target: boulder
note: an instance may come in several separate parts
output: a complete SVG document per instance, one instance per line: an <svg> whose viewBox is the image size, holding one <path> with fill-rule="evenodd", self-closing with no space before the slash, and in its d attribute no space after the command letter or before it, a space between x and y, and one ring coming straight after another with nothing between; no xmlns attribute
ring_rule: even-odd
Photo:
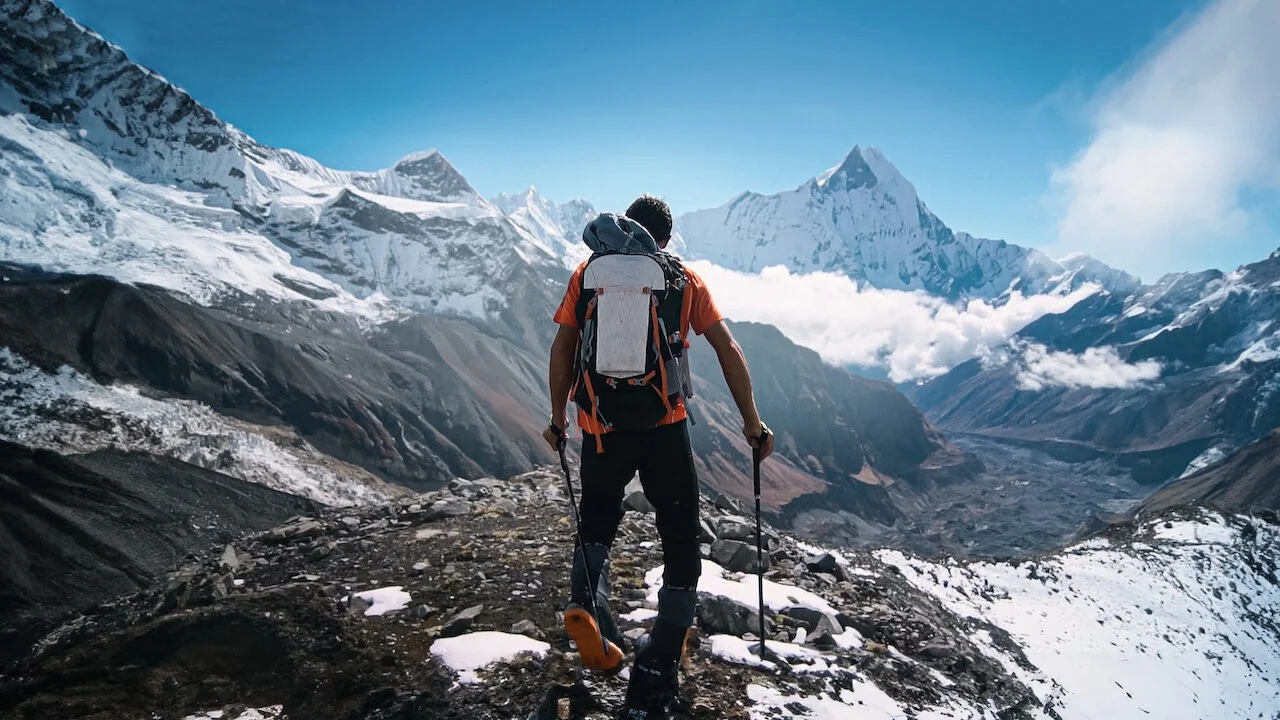
<svg viewBox="0 0 1280 720"><path fill-rule="evenodd" d="M516 622L511 628L511 633L525 636L536 639L541 639L543 634L536 624L530 620L526 619Z"/></svg>
<svg viewBox="0 0 1280 720"><path fill-rule="evenodd" d="M758 632L759 624L759 616L756 609L729 598L699 591L698 595L697 616L698 625L705 634L727 634L740 637L750 632Z"/></svg>
<svg viewBox="0 0 1280 720"><path fill-rule="evenodd" d="M841 634L843 629L838 619L819 610L805 606L792 606L782 610L780 614L797 622L810 633L816 632L820 626L825 626L835 634Z"/></svg>
<svg viewBox="0 0 1280 720"><path fill-rule="evenodd" d="M737 540L720 539L711 545L712 559L726 569L733 572L756 573L758 568L757 553L754 547ZM764 566L760 570L768 569L769 563L768 555L761 557Z"/></svg>
<svg viewBox="0 0 1280 720"><path fill-rule="evenodd" d="M232 544L227 544L219 560L219 567L226 570L233 572L239 569L241 564L238 556L236 550Z"/></svg>
<svg viewBox="0 0 1280 720"><path fill-rule="evenodd" d="M655 513L655 509L650 503L642 491L635 491L626 496L624 503L624 509L647 514Z"/></svg>
<svg viewBox="0 0 1280 720"><path fill-rule="evenodd" d="M484 610L484 605L480 604L462 610L444 621L441 631L440 636L445 638L459 636L470 630L475 620Z"/></svg>
<svg viewBox="0 0 1280 720"><path fill-rule="evenodd" d="M843 567L832 553L823 553L805 557L805 564L808 569L815 573L823 573L832 576L837 580L841 581L848 580Z"/></svg>

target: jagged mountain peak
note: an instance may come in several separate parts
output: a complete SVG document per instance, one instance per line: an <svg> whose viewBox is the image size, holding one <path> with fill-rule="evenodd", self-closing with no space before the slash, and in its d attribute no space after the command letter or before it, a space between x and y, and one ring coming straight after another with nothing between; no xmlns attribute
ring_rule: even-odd
<svg viewBox="0 0 1280 720"><path fill-rule="evenodd" d="M584 258L589 252L581 241L582 230L597 213L593 204L579 197L564 203L559 203L544 196L531 184L525 191L518 193L501 193L491 198L490 202L514 222L539 241L544 250L571 267Z"/></svg>
<svg viewBox="0 0 1280 720"><path fill-rule="evenodd" d="M742 193L718 208L687 213L677 219L678 248L692 258L709 260L738 271L755 272L772 265L782 265L795 272L831 271L886 289L922 290L951 298L978 297L999 298L1014 290L1027 294L1059 291L1092 281L1108 288L1136 286L1136 280L1094 261L1086 267L1067 268L1033 249L953 231L921 201L916 188L879 149L855 145L842 162L792 190L772 194Z"/></svg>

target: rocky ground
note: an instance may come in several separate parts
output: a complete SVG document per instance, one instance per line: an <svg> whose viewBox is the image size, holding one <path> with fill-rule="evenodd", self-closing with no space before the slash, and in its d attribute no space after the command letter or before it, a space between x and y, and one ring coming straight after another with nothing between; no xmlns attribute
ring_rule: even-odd
<svg viewBox="0 0 1280 720"><path fill-rule="evenodd" d="M381 505L325 511L227 545L214 546L147 591L105 602L45 638L33 652L0 675L0 715L17 719L54 717L102 720L150 718L607 718L620 703L627 677L583 674L559 619L573 539L561 483L555 471L540 470L508 480L456 481L447 488ZM787 659L764 665L747 651L754 615L754 575L753 529L741 509L724 500L704 508L704 556L709 557L700 587L699 639L682 676L687 718L840 717L860 706L878 712L868 717L1053 717L1029 689L968 639L976 630L986 629L1009 658L1022 654L1000 629L956 616L872 556L837 557L767 532L771 646ZM638 635L653 603L661 555L643 500L631 497L614 555L614 606L631 638ZM471 672L447 655L445 646L509 643L513 635L548 644Z"/></svg>
<svg viewBox="0 0 1280 720"><path fill-rule="evenodd" d="M119 595L148 587L190 553L212 542L225 542L271 527L299 513L314 512L319 504L167 458L105 449L72 457L0 441L0 667L20 656L24 649L62 621L65 615Z"/></svg>

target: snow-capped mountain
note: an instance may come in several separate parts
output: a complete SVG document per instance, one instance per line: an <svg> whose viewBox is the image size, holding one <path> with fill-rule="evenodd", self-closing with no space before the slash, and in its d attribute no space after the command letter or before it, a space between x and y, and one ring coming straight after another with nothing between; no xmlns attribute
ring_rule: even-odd
<svg viewBox="0 0 1280 720"><path fill-rule="evenodd" d="M1142 482L1162 482L1199 469L1280 426L1280 257L1280 252L1226 274L1217 270L1169 275L1129 293L1109 292L1091 295L1064 313L1045 316L1025 327L1008 347L965 363L925 385L907 391L914 401L945 429L982 434L1055 448L1057 452L1082 459L1116 455Z"/></svg>
<svg viewBox="0 0 1280 720"><path fill-rule="evenodd" d="M855 147L843 162L791 190L769 195L745 192L721 207L682 214L676 227L684 254L745 272L755 272L772 265L783 265L795 272L823 271L840 273L883 289L913 289L947 297L998 297L1010 290L1033 294L1077 287L1087 282L1097 282L1110 289L1136 286L1136 279L1092 260L1078 257L1060 263L1033 249L953 231L927 208L912 185L879 150Z"/></svg>
<svg viewBox="0 0 1280 720"><path fill-rule="evenodd" d="M561 204L553 201L538 193L535 187L531 186L525 192L517 194L505 193L492 197L491 202L539 241L551 252L561 258L571 267L587 257L590 252L581 239L583 228L598 214L592 203L580 198Z"/></svg>
<svg viewBox="0 0 1280 720"><path fill-rule="evenodd" d="M509 279L523 267L557 265L558 255L479 195L438 151L414 154L376 173L337 171L291 151L266 147L218 118L170 82L130 61L124 52L74 22L46 0L3 0L0 5L5 31L0 40L0 148L0 259L73 272L96 272L175 289L207 305L230 290L317 302L334 309L378 311L385 297L407 307L482 316L498 313L511 293Z"/></svg>

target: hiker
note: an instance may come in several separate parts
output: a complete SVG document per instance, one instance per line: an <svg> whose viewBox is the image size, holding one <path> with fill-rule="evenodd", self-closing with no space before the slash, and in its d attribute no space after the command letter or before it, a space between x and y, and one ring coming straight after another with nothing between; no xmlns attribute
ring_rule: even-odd
<svg viewBox="0 0 1280 720"><path fill-rule="evenodd" d="M609 609L609 553L622 517L624 488L637 472L646 497L654 509L664 557L664 581L656 619L647 640L638 650L621 717L631 720L666 719L676 698L678 666L695 613L696 589L700 573L698 485L689 436L689 411L684 400L692 395L687 355L690 331L705 336L715 351L742 418L744 436L761 459L772 452L774 438L757 413L746 361L701 277L663 250L671 239L672 217L665 201L646 195L634 201L623 216L604 213L587 225L583 238L594 254L575 270L554 320L560 327L551 347L549 379L552 413L544 438L563 453L568 424L567 403L572 394L583 439L580 471L582 494L577 514L578 532L571 575L571 595L563 620L588 669L620 671L625 644Z"/></svg>

